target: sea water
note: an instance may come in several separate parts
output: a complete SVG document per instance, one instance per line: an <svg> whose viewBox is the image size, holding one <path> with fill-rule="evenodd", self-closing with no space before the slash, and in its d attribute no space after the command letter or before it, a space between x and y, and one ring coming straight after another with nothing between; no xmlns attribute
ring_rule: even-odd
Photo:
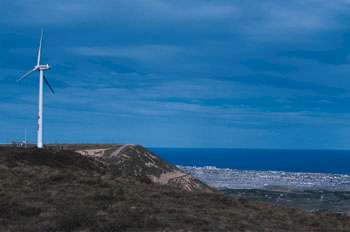
<svg viewBox="0 0 350 232"><path fill-rule="evenodd" d="M193 166L201 167L206 166L214 166L218 168L226 168L242 170L253 170L266 171L271 170L291 172L326 173L350 174L350 150L292 150L258 149L232 149L200 148L149 148L155 153L164 159L176 165Z"/></svg>

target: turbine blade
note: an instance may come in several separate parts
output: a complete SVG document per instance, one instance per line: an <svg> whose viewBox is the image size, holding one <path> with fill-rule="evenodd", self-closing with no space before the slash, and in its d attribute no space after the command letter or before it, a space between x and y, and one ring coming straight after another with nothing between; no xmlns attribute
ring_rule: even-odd
<svg viewBox="0 0 350 232"><path fill-rule="evenodd" d="M45 75L44 74L44 79L45 83L49 88L52 94L56 94L55 93L51 85L49 84L48 80L47 80Z"/></svg>
<svg viewBox="0 0 350 232"><path fill-rule="evenodd" d="M41 33L41 35L39 47L38 51L37 66L39 66L41 61L42 46L43 34L44 32L42 28Z"/></svg>
<svg viewBox="0 0 350 232"><path fill-rule="evenodd" d="M37 70L35 68L31 70L26 73L17 80L17 82L21 81L22 80L28 76L35 71Z"/></svg>

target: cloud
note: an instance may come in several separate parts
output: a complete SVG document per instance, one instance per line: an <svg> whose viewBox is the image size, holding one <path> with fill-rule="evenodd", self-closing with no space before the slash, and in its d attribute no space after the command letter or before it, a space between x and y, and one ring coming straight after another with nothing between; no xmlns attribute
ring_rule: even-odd
<svg viewBox="0 0 350 232"><path fill-rule="evenodd" d="M117 57L133 59L142 62L154 62L158 63L159 61L163 62L172 58L182 51L180 47L169 45L140 45L138 46L132 46L110 47L85 47L69 48L66 50L74 53L78 55L86 56L99 57L110 57L119 58Z"/></svg>
<svg viewBox="0 0 350 232"><path fill-rule="evenodd" d="M297 0L285 2L273 0L236 2L221 0L213 2L192 0L188 1L133 0L127 1L89 0L80 0L52 2L44 2L36 0L20 0L16 2L5 0L3 13L0 17L0 23L32 26L65 27L69 28L74 26L87 27L90 23L98 32L100 26L108 27L112 31L120 30L129 33L133 31L130 27L142 32L155 33L159 34L158 29L177 32L190 33L210 36L214 34L221 35L238 35L265 41L267 35L269 39L288 40L301 40L305 35L344 28L341 22L350 6L346 1L325 2L320 0L305 1ZM41 14L35 12L46 12Z"/></svg>
<svg viewBox="0 0 350 232"><path fill-rule="evenodd" d="M257 71L268 71L280 73L289 73L297 70L297 67L294 66L290 64L280 63L278 62L274 63L263 60L257 59L250 59L248 60L242 61L242 63L251 69Z"/></svg>
<svg viewBox="0 0 350 232"><path fill-rule="evenodd" d="M315 60L323 64L330 64L334 65L345 64L349 63L349 59L348 57L350 52L349 48L340 48L338 49L322 51L309 51L305 50L293 51L285 52L279 55L286 57L294 57L302 59L306 59Z"/></svg>
<svg viewBox="0 0 350 232"><path fill-rule="evenodd" d="M167 21L175 21L204 20L223 19L229 16L235 11L235 7L230 4L218 2L214 4L209 1L179 1L175 2L154 0L150 1L146 0L131 0L126 2L122 1L92 0L77 0L69 1L65 0L58 2L43 2L35 0L21 0L14 2L5 0L5 6L14 10L17 14L23 15L23 17L18 17L10 13L5 15L0 18L2 23L10 23L40 25L44 24L47 25L52 24L56 25L63 24L77 24L92 21L95 23L106 23L110 24L114 22L119 18L125 23L129 23L134 20L147 20L144 22L155 22L164 19ZM46 14L32 14L39 11L46 12ZM29 18L25 16L32 16Z"/></svg>
<svg viewBox="0 0 350 232"><path fill-rule="evenodd" d="M251 8L251 1L246 2L246 4L242 4L241 10L244 12L239 20L241 22L240 27L241 31L246 34L256 41L262 41L267 42L266 39L273 40L277 40L294 43L301 40L308 40L307 36L312 36L315 34L347 28L341 21L345 22L346 16L350 5L342 1L325 2L321 0L304 1L298 0L284 2L272 0L255 3Z"/></svg>

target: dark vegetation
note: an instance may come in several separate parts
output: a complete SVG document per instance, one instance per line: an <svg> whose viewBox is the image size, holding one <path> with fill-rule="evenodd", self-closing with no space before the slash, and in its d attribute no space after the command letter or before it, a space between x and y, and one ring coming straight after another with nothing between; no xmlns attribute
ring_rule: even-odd
<svg viewBox="0 0 350 232"><path fill-rule="evenodd" d="M2 148L0 150L0 231L274 231L301 231L350 231L350 219L343 216L334 214L311 214L300 210L275 206L267 204L224 196L220 193L187 192L173 187L154 184L136 176L121 176L111 170L111 167L104 162L83 156L70 151Z"/></svg>
<svg viewBox="0 0 350 232"><path fill-rule="evenodd" d="M347 214L349 215L350 211L350 192L344 191L336 191L314 190L307 190L301 191L294 190L278 191L274 190L252 189L223 189L222 192L229 196L237 198L243 198L251 200L267 202L272 204L298 208L313 212L317 211L322 212L329 212Z"/></svg>

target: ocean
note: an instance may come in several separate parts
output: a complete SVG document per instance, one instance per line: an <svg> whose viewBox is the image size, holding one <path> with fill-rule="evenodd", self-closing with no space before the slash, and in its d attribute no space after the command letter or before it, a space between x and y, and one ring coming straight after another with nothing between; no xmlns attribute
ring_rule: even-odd
<svg viewBox="0 0 350 232"><path fill-rule="evenodd" d="M219 168L225 168L243 170L274 171L299 172L318 173L350 174L350 150L292 150L258 149L237 149L195 148L148 148L165 160L177 165L202 167L205 166L213 166Z"/></svg>

